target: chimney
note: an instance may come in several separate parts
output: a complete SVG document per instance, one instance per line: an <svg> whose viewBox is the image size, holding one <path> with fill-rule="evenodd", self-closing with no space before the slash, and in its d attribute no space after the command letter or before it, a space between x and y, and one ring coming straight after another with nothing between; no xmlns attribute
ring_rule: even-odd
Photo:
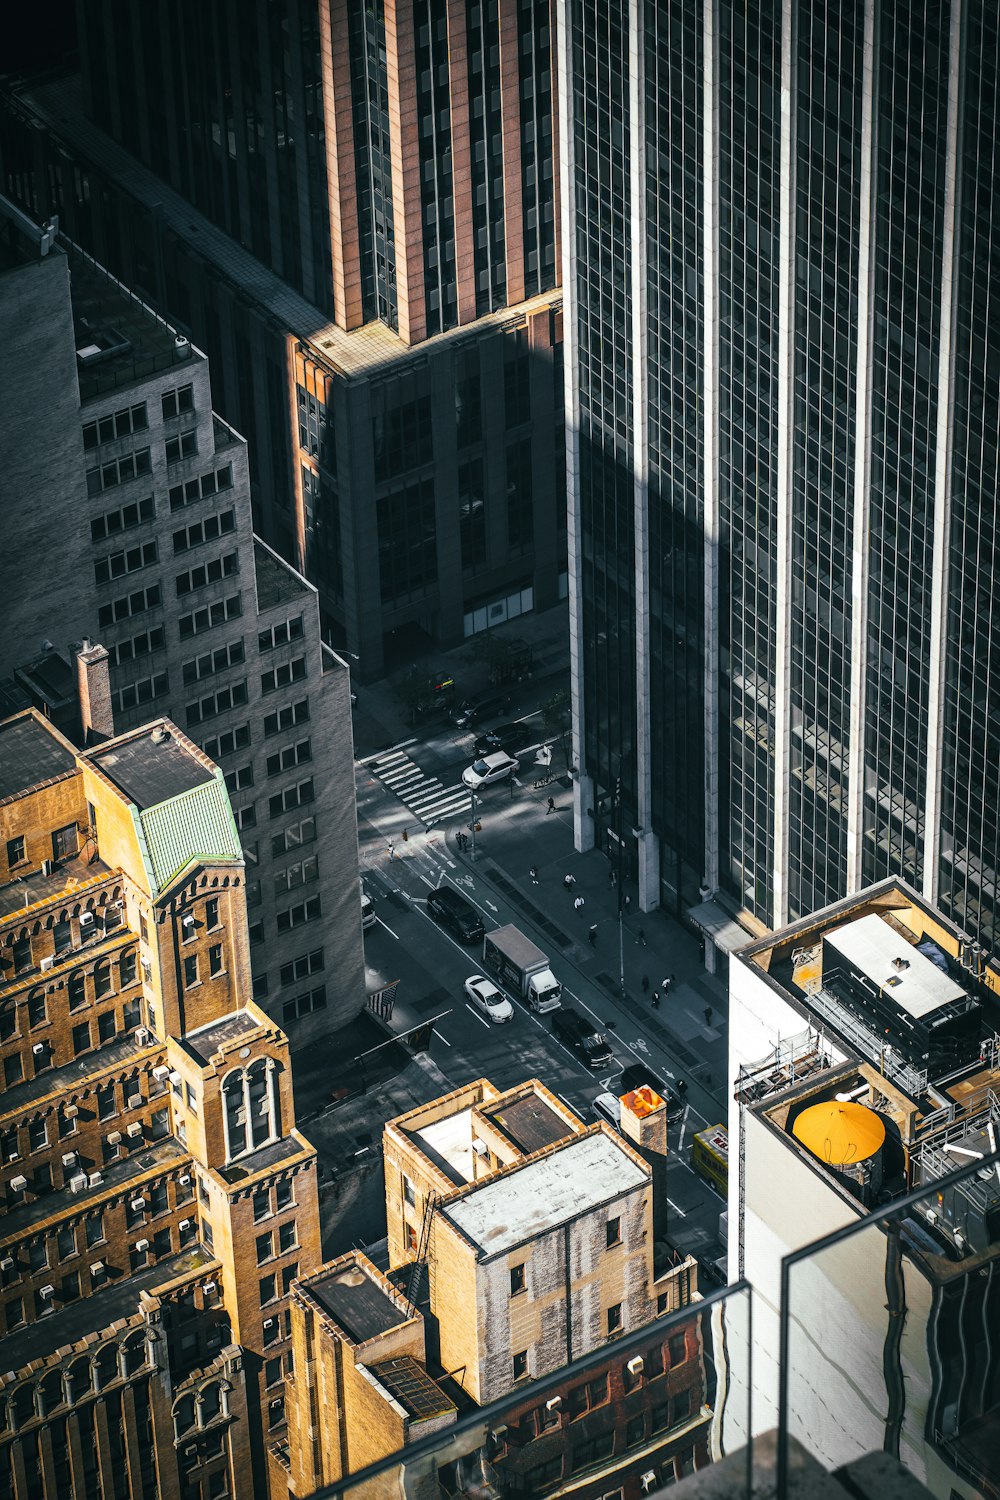
<svg viewBox="0 0 1000 1500"><path fill-rule="evenodd" d="M82 744L87 745L113 737L114 725L109 670L109 652L101 645L92 643L85 637L76 656L77 691L79 700L82 729Z"/></svg>
<svg viewBox="0 0 1000 1500"><path fill-rule="evenodd" d="M665 1100L647 1084L621 1097L621 1130L625 1139L635 1146L650 1167L651 1172L653 1241L665 1239L667 1231L666 1164L667 1152L667 1108Z"/></svg>

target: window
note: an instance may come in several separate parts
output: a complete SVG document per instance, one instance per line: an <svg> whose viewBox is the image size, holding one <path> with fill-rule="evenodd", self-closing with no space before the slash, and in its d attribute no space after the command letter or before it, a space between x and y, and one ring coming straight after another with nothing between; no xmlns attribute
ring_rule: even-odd
<svg viewBox="0 0 1000 1500"><path fill-rule="evenodd" d="M218 898L210 898L205 902L204 913L204 917L206 929L210 931L216 930L220 925L219 913L220 907L220 902Z"/></svg>
<svg viewBox="0 0 1000 1500"><path fill-rule="evenodd" d="M41 1238L30 1242L28 1246L28 1261L30 1273L36 1273L47 1268L49 1264L48 1252L46 1242Z"/></svg>
<svg viewBox="0 0 1000 1500"><path fill-rule="evenodd" d="M100 445L126 437L136 433L148 430L147 409L145 401L84 424L83 431L84 451L91 451Z"/></svg>
<svg viewBox="0 0 1000 1500"><path fill-rule="evenodd" d="M318 878L318 857L313 855L291 864L273 875L273 883L275 895L280 897L295 888Z"/></svg>
<svg viewBox="0 0 1000 1500"><path fill-rule="evenodd" d="M92 496L141 476L150 474L151 468L150 449L143 449L102 464L98 467L87 470L86 477L88 495Z"/></svg>
<svg viewBox="0 0 1000 1500"><path fill-rule="evenodd" d="M277 1298L277 1279L275 1274L271 1274L259 1280L260 1305L264 1306Z"/></svg>
<svg viewBox="0 0 1000 1500"><path fill-rule="evenodd" d="M275 1185L275 1202L276 1208L279 1212L288 1207L294 1205L295 1200L293 1189L294 1185L292 1179L281 1179Z"/></svg>
<svg viewBox="0 0 1000 1500"><path fill-rule="evenodd" d="M293 745L285 747L281 750L267 757L266 768L268 777L272 777L282 772L311 761L311 743L309 739L305 739Z"/></svg>
<svg viewBox="0 0 1000 1500"><path fill-rule="evenodd" d="M26 857L26 843L25 836L17 836L7 841L6 849L8 866L10 867L24 861Z"/></svg>
<svg viewBox="0 0 1000 1500"><path fill-rule="evenodd" d="M299 657L288 663L281 664L261 674L261 691L265 695L306 678L306 663L304 657Z"/></svg>
<svg viewBox="0 0 1000 1500"><path fill-rule="evenodd" d="M215 627L225 622L242 616L242 595L238 593L179 617L179 638L183 641Z"/></svg>
<svg viewBox="0 0 1000 1500"><path fill-rule="evenodd" d="M119 966L120 987L124 989L137 981L138 964L136 950L130 950L122 955Z"/></svg>
<svg viewBox="0 0 1000 1500"><path fill-rule="evenodd" d="M308 722L310 716L308 700L301 700L295 704L287 706L265 716L264 723L265 737L271 737L292 727Z"/></svg>
<svg viewBox="0 0 1000 1500"><path fill-rule="evenodd" d="M283 986L292 984L323 970L324 966L324 953L322 947L309 953L301 956L292 961L281 966L280 973L280 981Z"/></svg>
<svg viewBox="0 0 1000 1500"><path fill-rule="evenodd" d="M57 862L71 857L77 853L79 843L77 825L72 823L53 831L52 838L53 859Z"/></svg>
<svg viewBox="0 0 1000 1500"><path fill-rule="evenodd" d="M155 539L110 555L102 559L95 560L94 566L95 582L99 585L106 584L115 579L156 563L158 559L158 548Z"/></svg>
<svg viewBox="0 0 1000 1500"><path fill-rule="evenodd" d="M276 1358L265 1361L265 1383L266 1387L273 1386L282 1380L282 1362L280 1357Z"/></svg>
<svg viewBox="0 0 1000 1500"><path fill-rule="evenodd" d="M28 1127L28 1134L29 1152L34 1152L46 1148L48 1141L47 1121L43 1120L30 1120Z"/></svg>
<svg viewBox="0 0 1000 1500"><path fill-rule="evenodd" d="M235 510L231 509L215 514L210 514L186 527L174 532L172 538L173 554L178 555L226 535L234 534L236 530Z"/></svg>
<svg viewBox="0 0 1000 1500"><path fill-rule="evenodd" d="M25 1321L23 1303L23 1298L17 1297L8 1300L5 1305L6 1332L10 1333L15 1329L21 1327Z"/></svg>
<svg viewBox="0 0 1000 1500"><path fill-rule="evenodd" d="M198 983L198 959L197 955L185 956L183 961L184 975L184 983L185 987L190 987Z"/></svg>
<svg viewBox="0 0 1000 1500"><path fill-rule="evenodd" d="M177 575L175 583L178 597L182 597L187 594L225 577L236 575L239 571L239 560L237 552L233 552Z"/></svg>
<svg viewBox="0 0 1000 1500"><path fill-rule="evenodd" d="M150 522L154 517L154 503L151 495L91 519L91 538L93 542L102 542L136 526Z"/></svg>
<svg viewBox="0 0 1000 1500"><path fill-rule="evenodd" d="M244 662L244 645L241 639L184 663L182 669L182 678L185 685L189 685L202 679Z"/></svg>
<svg viewBox="0 0 1000 1500"><path fill-rule="evenodd" d="M272 857L276 857L288 851L313 842L316 837L316 821L313 816L287 826L281 833L272 836Z"/></svg>
<svg viewBox="0 0 1000 1500"><path fill-rule="evenodd" d="M526 1377L528 1373L528 1356L527 1351L521 1351L513 1354L512 1361L512 1377L515 1382Z"/></svg>
<svg viewBox="0 0 1000 1500"><path fill-rule="evenodd" d="M85 1220L85 1239L87 1247L91 1248L105 1241L103 1210L99 1211L88 1216Z"/></svg>
<svg viewBox="0 0 1000 1500"><path fill-rule="evenodd" d="M270 1231L257 1236L256 1241L256 1252L257 1264L260 1265L273 1256L273 1235Z"/></svg>
<svg viewBox="0 0 1000 1500"><path fill-rule="evenodd" d="M115 1092L113 1084L98 1086L96 1092L99 1120L106 1120L113 1117L116 1113Z"/></svg>
<svg viewBox="0 0 1000 1500"><path fill-rule="evenodd" d="M128 1033L135 1030L142 1024L141 1009L141 1001L138 996L125 1002L122 1008L122 1031Z"/></svg>
<svg viewBox="0 0 1000 1500"><path fill-rule="evenodd" d="M9 1087L21 1081L23 1072L20 1053L8 1053L4 1058L4 1076L5 1086Z"/></svg>
<svg viewBox="0 0 1000 1500"><path fill-rule="evenodd" d="M215 977L223 972L223 950L222 945L212 945L209 949L209 954L210 976Z"/></svg>
<svg viewBox="0 0 1000 1500"><path fill-rule="evenodd" d="M267 1189L262 1189L254 1192L252 1201L254 1222L258 1222L270 1215L270 1204L269 1193Z"/></svg>
<svg viewBox="0 0 1000 1500"><path fill-rule="evenodd" d="M283 1000L283 1020L287 1022L299 1019L306 1015L318 1010L325 1009L327 1004L326 986L320 986L303 993L294 998Z"/></svg>
<svg viewBox="0 0 1000 1500"><path fill-rule="evenodd" d="M279 1253L284 1254L297 1247L297 1223L293 1220L279 1227Z"/></svg>
<svg viewBox="0 0 1000 1500"><path fill-rule="evenodd" d="M202 749L210 759L216 760L251 746L251 732L249 724L244 724L234 729L202 741Z"/></svg>
<svg viewBox="0 0 1000 1500"><path fill-rule="evenodd" d="M76 1233L75 1226L71 1225L61 1228L58 1232L56 1239L57 1257L61 1262L70 1259L77 1254Z"/></svg>
<svg viewBox="0 0 1000 1500"><path fill-rule="evenodd" d="M226 465L217 470L211 470L199 476L191 478L180 484L172 485L169 489L168 495L171 512L175 512L202 499L221 493L233 487L233 474L232 465Z"/></svg>
<svg viewBox="0 0 1000 1500"><path fill-rule="evenodd" d="M251 803L241 808L234 808L233 812L237 827L241 831L255 827L256 821L255 805Z"/></svg>
<svg viewBox="0 0 1000 1500"><path fill-rule="evenodd" d="M607 1311L607 1329L609 1334L621 1330L622 1326L622 1303L610 1305Z"/></svg>
<svg viewBox="0 0 1000 1500"><path fill-rule="evenodd" d="M161 605L162 599L160 584L154 584L147 588L139 590L100 606L98 618L100 626L104 627Z"/></svg>
<svg viewBox="0 0 1000 1500"><path fill-rule="evenodd" d="M188 703L185 708L186 724L190 727L226 712L235 707L245 705L248 701L247 685L245 680L223 688L195 702Z"/></svg>
<svg viewBox="0 0 1000 1500"><path fill-rule="evenodd" d="M301 639L303 635L303 616L299 615L284 622L278 623L268 629L260 630L258 638L259 652L264 653L282 645Z"/></svg>
<svg viewBox="0 0 1000 1500"><path fill-rule="evenodd" d="M169 690L169 676L165 670L140 679L123 687L114 695L116 706L120 711L126 712L168 694Z"/></svg>
<svg viewBox="0 0 1000 1500"><path fill-rule="evenodd" d="M193 392L193 384L188 384L171 391L164 392L161 397L162 416L164 420L170 420L185 412L190 412L194 409Z"/></svg>
<svg viewBox="0 0 1000 1500"><path fill-rule="evenodd" d="M292 1282L298 1277L298 1269L297 1262L284 1268L281 1273L281 1281L282 1295L287 1296L290 1290Z"/></svg>
<svg viewBox="0 0 1000 1500"><path fill-rule="evenodd" d="M608 1220L606 1226L606 1244L607 1248L612 1248L621 1244L621 1222L620 1217L615 1217Z"/></svg>
<svg viewBox="0 0 1000 1500"><path fill-rule="evenodd" d="M514 1296L526 1290L525 1270L524 1263L510 1267L510 1295Z"/></svg>
<svg viewBox="0 0 1000 1500"><path fill-rule="evenodd" d="M131 661L137 661L165 647L165 628L158 625L117 643L109 648L109 655L113 664L118 666Z"/></svg>
<svg viewBox="0 0 1000 1500"><path fill-rule="evenodd" d="M93 973L95 998L99 999L112 992L111 966L109 962L105 960L96 964Z"/></svg>
<svg viewBox="0 0 1000 1500"><path fill-rule="evenodd" d="M683 1364L687 1357L685 1334L681 1333L671 1337L668 1346L668 1361L671 1368Z"/></svg>
<svg viewBox="0 0 1000 1500"><path fill-rule="evenodd" d="M259 974L254 976L253 981L253 999L258 1002L265 1000L269 992L269 983L267 974Z"/></svg>
<svg viewBox="0 0 1000 1500"><path fill-rule="evenodd" d="M28 1023L30 1029L43 1024L47 1021L46 996L44 990L35 990L29 995L28 1004Z"/></svg>
<svg viewBox="0 0 1000 1500"><path fill-rule="evenodd" d="M115 1012L107 1011L98 1017L98 1037L99 1045L103 1045L114 1040L117 1034Z"/></svg>
<svg viewBox="0 0 1000 1500"><path fill-rule="evenodd" d="M269 798L269 816L273 818L297 807L311 804L314 799L314 786L312 777L288 787Z"/></svg>
<svg viewBox="0 0 1000 1500"><path fill-rule="evenodd" d="M91 1044L90 1026L88 1021L74 1026L72 1030L72 1042L74 1055L78 1055L90 1048Z"/></svg>
<svg viewBox="0 0 1000 1500"><path fill-rule="evenodd" d="M193 428L165 441L165 453L167 465L172 465L196 455L198 451L197 430Z"/></svg>
<svg viewBox="0 0 1000 1500"><path fill-rule="evenodd" d="M279 932L287 931L321 917L321 900L318 895L283 911L277 913L277 928Z"/></svg>

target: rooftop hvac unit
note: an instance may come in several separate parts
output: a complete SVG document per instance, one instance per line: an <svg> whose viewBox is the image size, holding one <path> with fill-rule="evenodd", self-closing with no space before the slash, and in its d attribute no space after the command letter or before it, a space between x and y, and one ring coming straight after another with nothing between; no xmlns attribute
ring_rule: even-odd
<svg viewBox="0 0 1000 1500"><path fill-rule="evenodd" d="M140 1138L143 1134L143 1125L139 1122L133 1122L127 1126L127 1135L133 1139Z"/></svg>
<svg viewBox="0 0 1000 1500"><path fill-rule="evenodd" d="M153 1077L159 1080L166 1079L169 1075L169 1068L163 1064L155 1066L152 1070Z"/></svg>
<svg viewBox="0 0 1000 1500"><path fill-rule="evenodd" d="M138 1027L135 1032L135 1036L138 1043L143 1045L148 1043L151 1038L151 1034L147 1028L143 1027Z"/></svg>
<svg viewBox="0 0 1000 1500"><path fill-rule="evenodd" d="M175 354L178 359L184 359L189 356L191 347L190 342L187 338L178 334L175 338Z"/></svg>
<svg viewBox="0 0 1000 1500"><path fill-rule="evenodd" d="M47 1051L47 1044L44 1042L37 1042L33 1044L32 1049L33 1054L37 1055Z"/></svg>
<svg viewBox="0 0 1000 1500"><path fill-rule="evenodd" d="M78 1107L74 1104L69 1104L64 1107L63 1113L66 1118L75 1118L79 1112Z"/></svg>
<svg viewBox="0 0 1000 1500"><path fill-rule="evenodd" d="M179 1221L178 1227L180 1231L185 1231L191 1227L192 1219L186 1218Z"/></svg>
<svg viewBox="0 0 1000 1500"><path fill-rule="evenodd" d="M48 1300L54 1296L55 1290L54 1286L50 1284L41 1287L39 1290L39 1296L44 1299Z"/></svg>
<svg viewBox="0 0 1000 1500"><path fill-rule="evenodd" d="M13 1268L14 1264L13 1256L7 1255L0 1259L0 1270L9 1270Z"/></svg>
<svg viewBox="0 0 1000 1500"><path fill-rule="evenodd" d="M11 1190L16 1193L24 1191L27 1186L27 1178L22 1175L16 1175L10 1179L9 1185Z"/></svg>
<svg viewBox="0 0 1000 1500"><path fill-rule="evenodd" d="M178 1183L181 1185L186 1186L190 1184L191 1180L191 1176L187 1173L183 1173L178 1178Z"/></svg>
<svg viewBox="0 0 1000 1500"><path fill-rule="evenodd" d="M99 1170L95 1170L90 1174L89 1181L89 1186L94 1187L100 1185L103 1180L103 1173Z"/></svg>
<svg viewBox="0 0 1000 1500"><path fill-rule="evenodd" d="M109 1145L117 1146L121 1143L122 1137L121 1132L116 1130L109 1133L107 1137L107 1141Z"/></svg>
<svg viewBox="0 0 1000 1500"><path fill-rule="evenodd" d="M79 920L81 929L86 929L94 925L95 921L94 911L86 910L81 912Z"/></svg>
<svg viewBox="0 0 1000 1500"><path fill-rule="evenodd" d="M64 1168L70 1168L76 1165L77 1157L76 1152L70 1152L62 1155L62 1164Z"/></svg>
<svg viewBox="0 0 1000 1500"><path fill-rule="evenodd" d="M136 1197L130 1201L130 1208L136 1212L144 1210L146 1206L146 1200L142 1197Z"/></svg>
<svg viewBox="0 0 1000 1500"><path fill-rule="evenodd" d="M137 1240L134 1248L138 1251L142 1252L148 1250L150 1241L146 1238L142 1238Z"/></svg>
<svg viewBox="0 0 1000 1500"><path fill-rule="evenodd" d="M48 955L41 958L39 965L41 972L48 972L54 967L56 960L55 955Z"/></svg>
<svg viewBox="0 0 1000 1500"><path fill-rule="evenodd" d="M83 1192L88 1187L88 1175L84 1172L80 1172L73 1175L70 1179L69 1183L70 1191L75 1194Z"/></svg>
<svg viewBox="0 0 1000 1500"><path fill-rule="evenodd" d="M638 1355L629 1359L627 1363L627 1369L630 1375L637 1376L641 1374L644 1368L644 1361L642 1356Z"/></svg>
<svg viewBox="0 0 1000 1500"><path fill-rule="evenodd" d="M91 1264L89 1268L91 1277L101 1277L105 1272L106 1268L103 1261L99 1261Z"/></svg>

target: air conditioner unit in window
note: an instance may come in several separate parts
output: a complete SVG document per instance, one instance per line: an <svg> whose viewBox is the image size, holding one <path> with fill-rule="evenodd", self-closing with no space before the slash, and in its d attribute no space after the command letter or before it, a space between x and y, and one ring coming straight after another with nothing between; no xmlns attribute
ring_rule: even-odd
<svg viewBox="0 0 1000 1500"><path fill-rule="evenodd" d="M64 1107L63 1112L64 1116L69 1119L76 1118L79 1112L78 1107L74 1104L69 1104Z"/></svg>
<svg viewBox="0 0 1000 1500"><path fill-rule="evenodd" d="M203 1292L207 1295L211 1295L215 1293L216 1289L216 1283L213 1281L208 1281L203 1284Z"/></svg>
<svg viewBox="0 0 1000 1500"><path fill-rule="evenodd" d="M48 955L41 958L39 966L41 972L48 972L54 967L56 960L55 955Z"/></svg>
<svg viewBox="0 0 1000 1500"><path fill-rule="evenodd" d="M109 1133L106 1139L109 1145L116 1146L120 1144L122 1139L122 1135L121 1132L116 1130Z"/></svg>
<svg viewBox="0 0 1000 1500"><path fill-rule="evenodd" d="M47 1049L47 1044L43 1042L38 1042L33 1044L32 1049L33 1054L38 1055L44 1053Z"/></svg>
<svg viewBox="0 0 1000 1500"><path fill-rule="evenodd" d="M136 1212L144 1210L146 1206L146 1200L142 1197L136 1197L130 1201L130 1208Z"/></svg>
<svg viewBox="0 0 1000 1500"><path fill-rule="evenodd" d="M172 1085L179 1085L181 1081L181 1075L179 1071L175 1070L171 1070L169 1073L169 1080Z"/></svg>
<svg viewBox="0 0 1000 1500"><path fill-rule="evenodd" d="M178 1227L181 1232L185 1231L191 1227L192 1223L191 1219L186 1218L179 1221Z"/></svg>
<svg viewBox="0 0 1000 1500"><path fill-rule="evenodd" d="M185 1458L192 1458L197 1456L198 1449L196 1444L189 1444L183 1449Z"/></svg>
<svg viewBox="0 0 1000 1500"><path fill-rule="evenodd" d="M91 1277L96 1278L104 1275L106 1270L105 1265L103 1261L98 1261L90 1265L89 1269Z"/></svg>
<svg viewBox="0 0 1000 1500"><path fill-rule="evenodd" d="M155 1079L162 1080L167 1078L170 1070L165 1064L156 1065L152 1070L152 1074Z"/></svg>
<svg viewBox="0 0 1000 1500"><path fill-rule="evenodd" d="M8 1163L13 1163L19 1160L19 1155L17 1151L13 1151L8 1155L7 1160Z"/></svg>
<svg viewBox="0 0 1000 1500"><path fill-rule="evenodd" d="M0 1270L11 1270L14 1266L14 1260L12 1256L6 1255L0 1259Z"/></svg>
<svg viewBox="0 0 1000 1500"><path fill-rule="evenodd" d="M178 1183L183 1186L191 1185L191 1175L185 1172L178 1177Z"/></svg>
<svg viewBox="0 0 1000 1500"><path fill-rule="evenodd" d="M562 1397L559 1395L555 1395L547 1400L545 1404L547 1411L557 1411L560 1407L562 1403Z"/></svg>
<svg viewBox="0 0 1000 1500"><path fill-rule="evenodd" d="M27 1178L22 1175L16 1175L10 1179L9 1185L11 1190L16 1193L24 1191L27 1187Z"/></svg>
<svg viewBox="0 0 1000 1500"><path fill-rule="evenodd" d="M103 1173L99 1170L91 1172L89 1179L89 1186L94 1187L100 1185L103 1180Z"/></svg>
<svg viewBox="0 0 1000 1500"><path fill-rule="evenodd" d="M151 1039L151 1035L148 1029L143 1027L138 1027L134 1033L137 1042L142 1045L147 1044Z"/></svg>
<svg viewBox="0 0 1000 1500"><path fill-rule="evenodd" d="M637 1376L641 1374L644 1368L644 1361L642 1357L638 1355L631 1358L627 1361L627 1369L630 1375Z"/></svg>
<svg viewBox="0 0 1000 1500"><path fill-rule="evenodd" d="M89 910L84 910L80 915L79 919L81 930L86 930L95 924L95 917L93 912Z"/></svg>
<svg viewBox="0 0 1000 1500"><path fill-rule="evenodd" d="M76 1165L77 1159L77 1152L70 1152L62 1155L62 1164L64 1168L70 1168Z"/></svg>
<svg viewBox="0 0 1000 1500"><path fill-rule="evenodd" d="M182 917L182 926L186 929L192 929L195 925L195 918L192 912L185 912Z"/></svg>
<svg viewBox="0 0 1000 1500"><path fill-rule="evenodd" d="M143 1238L136 1241L134 1249L141 1252L149 1249L149 1239Z"/></svg>
<svg viewBox="0 0 1000 1500"><path fill-rule="evenodd" d="M657 1477L655 1471L646 1471L641 1475L640 1482L643 1494L648 1493L657 1485Z"/></svg>
<svg viewBox="0 0 1000 1500"><path fill-rule="evenodd" d="M143 1134L143 1125L139 1122L133 1122L127 1126L127 1135L133 1139L140 1138Z"/></svg>
<svg viewBox="0 0 1000 1500"><path fill-rule="evenodd" d="M73 1175L70 1179L69 1183L70 1191L75 1194L85 1191L88 1186L88 1175L84 1172L80 1172Z"/></svg>
<svg viewBox="0 0 1000 1500"><path fill-rule="evenodd" d="M39 1290L39 1296L43 1299L49 1300L54 1296L55 1290L54 1285L44 1285Z"/></svg>
<svg viewBox="0 0 1000 1500"><path fill-rule="evenodd" d="M264 1320L263 1325L264 1329L268 1329L274 1326L275 1322L275 1318L268 1318Z"/></svg>

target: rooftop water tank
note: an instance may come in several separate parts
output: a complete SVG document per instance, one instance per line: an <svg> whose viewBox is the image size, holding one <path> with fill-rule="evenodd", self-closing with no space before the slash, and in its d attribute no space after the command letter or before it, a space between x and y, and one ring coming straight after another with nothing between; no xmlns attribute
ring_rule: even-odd
<svg viewBox="0 0 1000 1500"><path fill-rule="evenodd" d="M832 1100L812 1105L797 1116L792 1129L793 1135L815 1156L837 1175L849 1182L865 1204L871 1202L881 1187L883 1175L882 1155L886 1132L884 1123L874 1111L861 1103Z"/></svg>

